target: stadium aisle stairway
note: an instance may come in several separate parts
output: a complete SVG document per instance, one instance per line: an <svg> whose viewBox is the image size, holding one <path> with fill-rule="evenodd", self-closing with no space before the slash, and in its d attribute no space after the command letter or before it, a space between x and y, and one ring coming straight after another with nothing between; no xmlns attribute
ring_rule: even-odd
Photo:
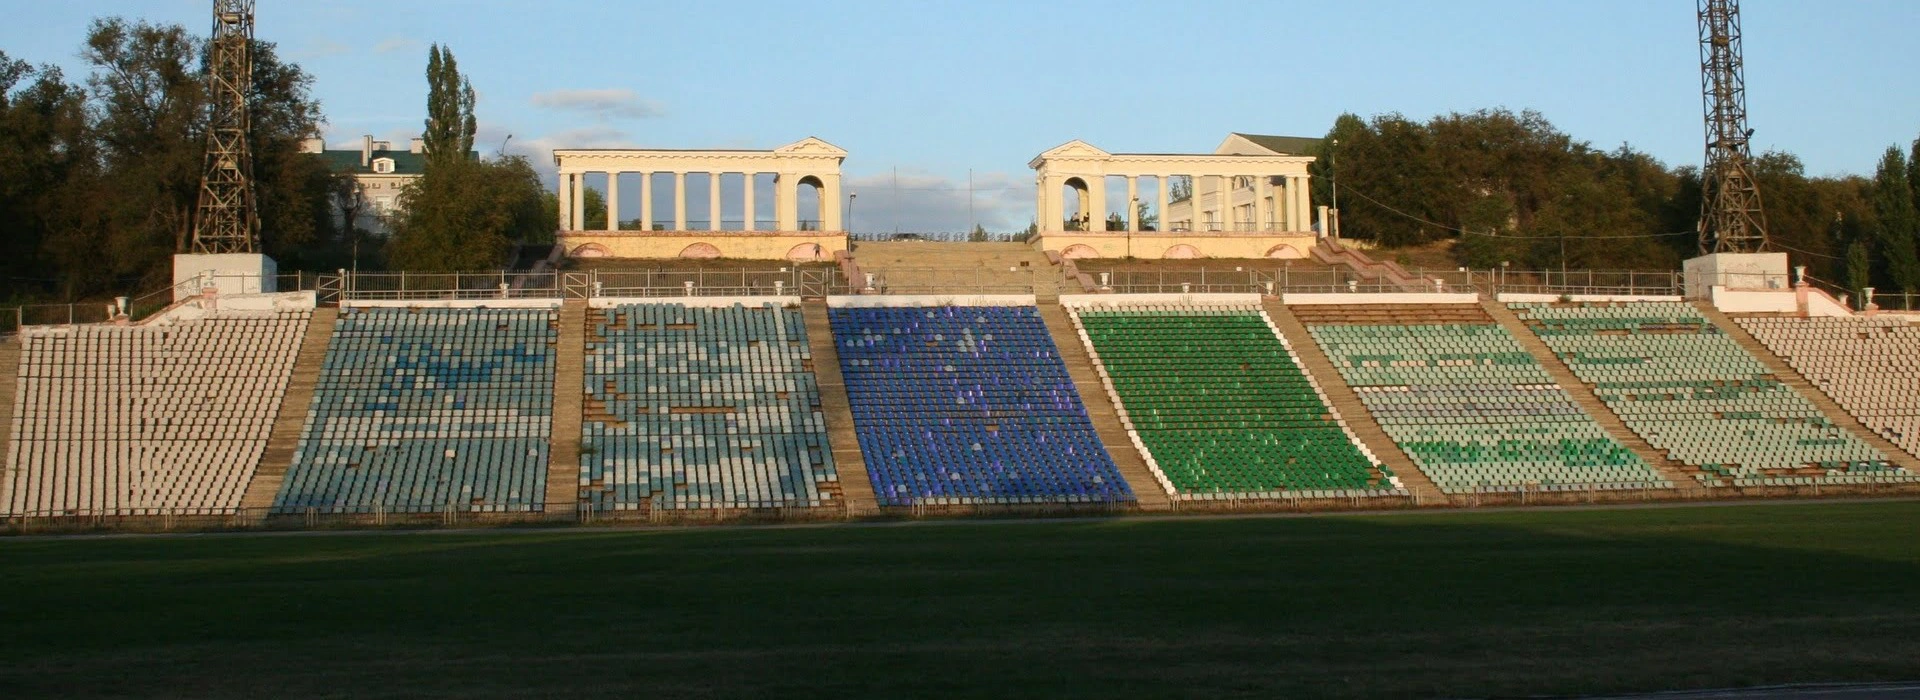
<svg viewBox="0 0 1920 700"><path fill-rule="evenodd" d="M1484 316L1475 322L1431 323L1321 323L1309 326L1312 335L1383 427L1444 493L1529 489L1554 490L1644 488L1670 488L1672 484L1629 449L1610 437L1503 328Z"/></svg>
<svg viewBox="0 0 1920 700"><path fill-rule="evenodd" d="M1171 507L1170 500L1157 475L1148 465L1141 450L1134 446L1134 438L1120 417L1119 408L1086 345L1081 339L1081 332L1068 311L1058 304L1044 304L1039 307L1042 320L1047 326L1075 388L1104 447L1134 494L1141 509L1147 511L1164 511Z"/></svg>
<svg viewBox="0 0 1920 700"><path fill-rule="evenodd" d="M1277 332L1256 306L1203 306L1180 304L1081 307L1074 315L1129 428L1166 491L1186 499L1373 496L1406 494L1394 475L1362 448Z"/></svg>
<svg viewBox="0 0 1920 700"><path fill-rule="evenodd" d="M1739 326L1870 432L1910 457L1920 457L1920 326L1897 316L1838 318L1736 317Z"/></svg>
<svg viewBox="0 0 1920 700"><path fill-rule="evenodd" d="M279 512L317 511L334 513L471 511L489 512L542 510L551 428L557 317L553 309L425 308L353 308L342 310L328 350L303 437L273 507Z"/></svg>
<svg viewBox="0 0 1920 700"><path fill-rule="evenodd" d="M310 320L304 330L287 389L283 395L260 466L247 487L240 506L251 515L262 516L269 511L296 453L308 416L329 342L339 314L338 308L322 307L313 310Z"/></svg>
<svg viewBox="0 0 1920 700"><path fill-rule="evenodd" d="M1693 468L1696 481L1707 486L1753 486L1898 482L1920 478L1888 462L1887 456L1834 422L1807 399L1788 386L1696 308L1681 302L1638 302L1627 304L1508 304L1517 314L1633 431L1677 461Z"/></svg>
<svg viewBox="0 0 1920 700"><path fill-rule="evenodd" d="M801 310L777 306L694 308L673 304L636 304L591 311L585 370L586 407L580 479L582 492L597 508L609 510L828 506L839 503L841 497Z"/></svg>
<svg viewBox="0 0 1920 700"><path fill-rule="evenodd" d="M829 313L857 433L878 502L882 506L1112 502L1135 500L1098 438L1036 307L950 307L834 308Z"/></svg>
<svg viewBox="0 0 1920 700"><path fill-rule="evenodd" d="M813 355L813 368L820 396L820 404L827 426L829 442L843 495L852 513L871 513L878 507L856 432L838 351L825 303L821 301L803 302L802 311L808 343Z"/></svg>
<svg viewBox="0 0 1920 700"><path fill-rule="evenodd" d="M20 362L8 462L13 467L0 515L184 515L233 513L261 460L310 312L302 311L220 311L203 318L149 326L87 325L28 331L20 335Z"/></svg>
<svg viewBox="0 0 1920 700"><path fill-rule="evenodd" d="M569 388L585 385L585 328L587 316L590 312L584 299L569 299L563 302L559 310L554 358L555 372L555 386L559 388L553 408L552 433L555 437L549 452L544 500L549 509L576 508L585 500L580 477L582 462L581 450L585 439L583 417L584 395L575 395Z"/></svg>

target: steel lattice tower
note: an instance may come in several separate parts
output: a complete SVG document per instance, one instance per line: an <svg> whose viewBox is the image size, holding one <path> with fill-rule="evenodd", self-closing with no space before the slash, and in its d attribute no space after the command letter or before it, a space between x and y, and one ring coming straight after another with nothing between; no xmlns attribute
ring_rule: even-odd
<svg viewBox="0 0 1920 700"><path fill-rule="evenodd" d="M249 140L250 120L248 112L252 73L251 52L255 0L214 0L213 24L208 79L209 115L206 166L200 188L191 246L194 253L255 253L258 246L259 220L256 205Z"/></svg>
<svg viewBox="0 0 1920 700"><path fill-rule="evenodd" d="M1701 254L1762 252L1769 247L1760 193L1751 173L1749 143L1752 132L1747 121L1738 0L1698 0L1698 23L1706 139L1706 157L1702 177L1703 196L1698 226L1699 244Z"/></svg>

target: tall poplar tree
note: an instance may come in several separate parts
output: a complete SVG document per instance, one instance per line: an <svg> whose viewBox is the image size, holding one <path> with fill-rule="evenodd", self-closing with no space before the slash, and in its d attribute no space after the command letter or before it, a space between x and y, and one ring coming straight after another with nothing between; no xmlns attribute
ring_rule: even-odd
<svg viewBox="0 0 1920 700"><path fill-rule="evenodd" d="M475 93L469 80L460 74L455 58L450 50L434 44L430 49L427 73L429 92L423 141L430 167L450 162L464 162L472 148L477 125L474 114Z"/></svg>

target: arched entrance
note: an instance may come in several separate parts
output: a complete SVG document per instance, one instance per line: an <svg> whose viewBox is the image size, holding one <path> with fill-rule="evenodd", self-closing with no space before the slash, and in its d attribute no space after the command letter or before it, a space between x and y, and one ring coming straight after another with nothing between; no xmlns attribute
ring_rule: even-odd
<svg viewBox="0 0 1920 700"><path fill-rule="evenodd" d="M701 242L689 245L680 252L678 257L693 259L714 259L720 257L720 252L718 248L708 243Z"/></svg>
<svg viewBox="0 0 1920 700"><path fill-rule="evenodd" d="M1266 253L1265 257L1271 259L1302 259L1307 257L1306 253L1297 247L1290 245L1282 244L1271 247Z"/></svg>
<svg viewBox="0 0 1920 700"><path fill-rule="evenodd" d="M818 177L810 175L800 178L796 183L794 193L798 222L798 231L822 231L825 214L822 207L826 205L823 195L825 190L824 185Z"/></svg>
<svg viewBox="0 0 1920 700"><path fill-rule="evenodd" d="M573 248L569 253L569 257L582 258L602 258L610 256L610 251L602 245L597 243L589 243Z"/></svg>
<svg viewBox="0 0 1920 700"><path fill-rule="evenodd" d="M1191 245L1183 244L1179 244L1168 248L1163 254L1163 259L1196 259L1202 257L1197 249Z"/></svg>
<svg viewBox="0 0 1920 700"><path fill-rule="evenodd" d="M804 243L793 246L786 254L786 260L800 262L809 262L825 260L826 254L823 246L816 243Z"/></svg>
<svg viewBox="0 0 1920 700"><path fill-rule="evenodd" d="M1067 178L1063 183L1062 202L1071 202L1075 205L1072 210L1067 210L1063 207L1064 231L1083 231L1094 230L1095 221L1091 212L1091 198L1089 186L1084 179L1076 176Z"/></svg>
<svg viewBox="0 0 1920 700"><path fill-rule="evenodd" d="M1074 244L1067 247L1061 252L1061 256L1066 259L1078 259L1095 258L1099 257L1098 252L1092 247L1082 244Z"/></svg>

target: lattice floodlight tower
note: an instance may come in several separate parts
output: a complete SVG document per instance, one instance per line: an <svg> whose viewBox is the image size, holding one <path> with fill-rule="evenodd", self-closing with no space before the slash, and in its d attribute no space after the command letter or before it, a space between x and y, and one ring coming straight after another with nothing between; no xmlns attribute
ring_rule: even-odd
<svg viewBox="0 0 1920 700"><path fill-rule="evenodd" d="M255 0L214 0L210 69L208 75L209 116L206 164L199 194L191 252L201 254L255 253L258 246L259 219L256 205L249 140L249 100L252 74L251 55Z"/></svg>
<svg viewBox="0 0 1920 700"><path fill-rule="evenodd" d="M1698 0L1698 24L1706 139L1702 205L1698 226L1700 254L1765 252L1769 246L1760 193L1751 172L1749 142L1753 130L1747 127L1747 119L1738 0Z"/></svg>

